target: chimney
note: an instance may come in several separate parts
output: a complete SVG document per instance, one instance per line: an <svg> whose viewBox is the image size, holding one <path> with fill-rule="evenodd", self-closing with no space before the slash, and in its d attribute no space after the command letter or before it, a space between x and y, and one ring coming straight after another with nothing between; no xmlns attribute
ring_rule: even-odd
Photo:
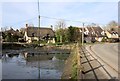
<svg viewBox="0 0 120 81"><path fill-rule="evenodd" d="M25 30L27 33L28 29L28 24L26 24Z"/></svg>
<svg viewBox="0 0 120 81"><path fill-rule="evenodd" d="M53 26L51 24L51 29L53 29Z"/></svg>
<svg viewBox="0 0 120 81"><path fill-rule="evenodd" d="M26 24L26 28L28 28L28 24Z"/></svg>

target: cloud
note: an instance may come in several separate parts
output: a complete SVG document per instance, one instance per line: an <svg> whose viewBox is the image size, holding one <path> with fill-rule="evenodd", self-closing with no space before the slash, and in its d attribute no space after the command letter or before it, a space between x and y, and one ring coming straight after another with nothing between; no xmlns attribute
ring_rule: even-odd
<svg viewBox="0 0 120 81"><path fill-rule="evenodd" d="M75 2L44 2L40 2L40 15L45 16L61 19L73 20L78 21L82 21L80 22L70 22L66 21L67 24L70 25L81 25L81 22L99 23L104 24L105 24L111 20L117 20L117 4L115 1L114 3L108 2ZM3 16L4 26L6 25L10 26L12 24L23 21L23 22L24 23L20 24L14 26L18 27L24 26L25 23L32 23L36 25L37 26L38 21L37 16L38 18L37 2L7 2L9 3L4 2L2 10L3 9L2 13L4 14ZM53 19L43 18L41 18L41 26L50 26L51 24L54 25L57 20ZM31 18L35 18L37 19L32 19ZM31 19L32 20L28 20L30 19ZM28 21L25 21L26 20Z"/></svg>
<svg viewBox="0 0 120 81"><path fill-rule="evenodd" d="M40 2L118 2L120 0L40 0ZM1 0L1 2L37 2L39 0Z"/></svg>

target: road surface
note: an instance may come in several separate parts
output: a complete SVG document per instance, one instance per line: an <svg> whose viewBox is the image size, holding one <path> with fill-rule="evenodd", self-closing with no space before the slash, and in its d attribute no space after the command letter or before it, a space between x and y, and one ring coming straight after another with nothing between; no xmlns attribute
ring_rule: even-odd
<svg viewBox="0 0 120 81"><path fill-rule="evenodd" d="M98 59L100 60L101 58L101 61L107 69L107 70L114 75L112 76L118 78L118 56L120 59L120 55L117 54L119 54L118 47L118 43L106 43L104 44L95 44L90 46L92 47L88 46L87 45L87 49L93 53L91 54L98 55L95 57L100 57Z"/></svg>

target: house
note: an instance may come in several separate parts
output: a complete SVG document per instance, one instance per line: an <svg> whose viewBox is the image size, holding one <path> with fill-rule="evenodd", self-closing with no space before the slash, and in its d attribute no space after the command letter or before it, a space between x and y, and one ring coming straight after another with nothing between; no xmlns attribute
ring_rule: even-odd
<svg viewBox="0 0 120 81"><path fill-rule="evenodd" d="M18 28L17 30L15 30L12 28L11 28L3 33L6 33L4 34L16 35L20 37L24 36L19 32Z"/></svg>
<svg viewBox="0 0 120 81"><path fill-rule="evenodd" d="M2 35L3 38L2 38L4 42L18 42L18 39L23 37L23 35L19 32L18 28L17 30L15 30L12 28L10 28L10 29L3 32Z"/></svg>
<svg viewBox="0 0 120 81"><path fill-rule="evenodd" d="M109 42L110 40L112 43L112 41L116 42L120 40L120 27L114 27L116 28L112 28L111 30L106 30L105 32Z"/></svg>
<svg viewBox="0 0 120 81"><path fill-rule="evenodd" d="M0 32L0 43L4 42L3 41L2 32Z"/></svg>
<svg viewBox="0 0 120 81"><path fill-rule="evenodd" d="M52 42L50 43L55 43L55 32L51 29L53 28L47 28L43 27L45 28L39 27L41 28L37 27L30 26L29 27L27 23L26 26L25 31L24 38L27 43L30 43L34 41L45 40L45 39L48 40L48 44L49 43Z"/></svg>
<svg viewBox="0 0 120 81"><path fill-rule="evenodd" d="M86 42L95 42L96 41L101 42L104 37L105 37L105 33L103 29L102 28L98 26L96 27L92 27L88 26L90 27L85 27L84 36L85 43Z"/></svg>

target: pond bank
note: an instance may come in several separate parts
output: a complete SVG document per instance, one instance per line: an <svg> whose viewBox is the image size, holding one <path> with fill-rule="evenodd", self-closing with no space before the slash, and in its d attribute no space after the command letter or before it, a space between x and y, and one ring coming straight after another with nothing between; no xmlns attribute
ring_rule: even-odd
<svg viewBox="0 0 120 81"><path fill-rule="evenodd" d="M78 62L77 56L76 47L75 45L72 49L71 53L65 63L65 65L63 73L61 79L77 79L78 63L77 60Z"/></svg>
<svg viewBox="0 0 120 81"><path fill-rule="evenodd" d="M23 52L34 53L32 52L37 53L41 53L41 54L45 53L49 53L47 54L52 53L59 53L57 52L62 53L70 53L70 51L71 51L69 46L65 45L61 46L48 46L36 47L29 45L26 47L22 45L17 44L13 44L13 46L8 46L11 44L3 44L2 53L3 54L11 53L15 54L19 52Z"/></svg>
<svg viewBox="0 0 120 81"><path fill-rule="evenodd" d="M81 79L81 70L82 72L81 68L82 68L80 61L80 50L79 49L81 45L80 45L77 43L76 45L75 43L71 49L71 52L67 60L66 60L64 69L61 79L68 79L72 80L75 79L73 80Z"/></svg>

